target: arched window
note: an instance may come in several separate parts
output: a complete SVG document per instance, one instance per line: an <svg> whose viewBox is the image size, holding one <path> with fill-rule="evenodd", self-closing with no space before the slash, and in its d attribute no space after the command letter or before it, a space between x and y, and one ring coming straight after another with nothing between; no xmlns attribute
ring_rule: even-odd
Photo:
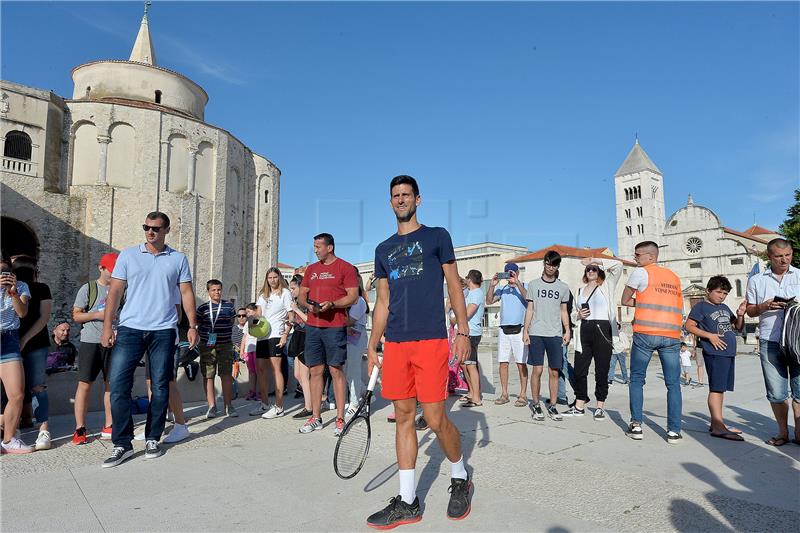
<svg viewBox="0 0 800 533"><path fill-rule="evenodd" d="M24 160L31 161L32 149L32 143L29 135L21 131L12 131L7 134L5 139L4 156Z"/></svg>
<svg viewBox="0 0 800 533"><path fill-rule="evenodd" d="M155 93L155 103L160 104L162 99L162 91L158 90L156 90Z"/></svg>
<svg viewBox="0 0 800 533"><path fill-rule="evenodd" d="M741 297L742 295L742 284L740 279L736 279L735 282L736 289L736 293L737 297Z"/></svg>

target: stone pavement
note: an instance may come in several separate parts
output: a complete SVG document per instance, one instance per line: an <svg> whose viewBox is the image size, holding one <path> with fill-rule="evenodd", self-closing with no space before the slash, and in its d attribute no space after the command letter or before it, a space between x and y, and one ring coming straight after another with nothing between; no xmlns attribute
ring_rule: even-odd
<svg viewBox="0 0 800 533"><path fill-rule="evenodd" d="M684 387L684 443L669 446L665 440L665 391L657 358L649 368L645 399L645 440L633 442L622 434L628 418L627 385L613 384L607 404L610 420L595 423L591 417L534 423L527 408L494 405L488 393L483 407L467 411L450 398L450 414L463 435L464 453L474 473L475 489L471 516L457 523L445 518L450 469L431 432L420 432L419 494L424 503L424 520L404 528L409 531L540 531L559 533L574 531L798 531L800 517L800 446L789 444L777 449L763 443L774 431L757 358L742 354L737 360L737 391L729 394L727 414L744 433L745 443L729 442L707 436L706 388ZM365 531L364 518L397 493L397 469L394 456L394 427L385 420L390 408L380 397L374 406L373 443L365 469L355 478L345 482L334 475L331 462L335 441L329 412L324 430L308 435L297 434L298 422L288 417L269 421L246 416L247 402L239 401L241 418L203 420L203 405L187 406L193 438L168 448L161 459L143 460L141 443L136 443L137 456L115 469L101 469L99 463L110 453L110 442L95 440L79 448L69 444L73 421L68 415L52 419L55 448L25 456L2 456L2 531ZM95 412L89 421L99 430L101 420ZM291 412L300 407L291 399Z"/></svg>

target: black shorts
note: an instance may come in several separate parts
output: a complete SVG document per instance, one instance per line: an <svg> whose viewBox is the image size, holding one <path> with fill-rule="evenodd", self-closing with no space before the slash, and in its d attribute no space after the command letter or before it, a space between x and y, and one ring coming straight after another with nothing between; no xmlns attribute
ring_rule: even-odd
<svg viewBox="0 0 800 533"><path fill-rule="evenodd" d="M78 353L78 380L82 382L93 383L102 370L104 381L107 381L109 377L111 354L111 350L102 346L100 343L90 343L80 342Z"/></svg>
<svg viewBox="0 0 800 533"><path fill-rule="evenodd" d="M320 328L306 325L306 331L304 361L305 366L311 367L323 364L336 367L343 367L347 359L347 340L346 327L326 327Z"/></svg>
<svg viewBox="0 0 800 533"><path fill-rule="evenodd" d="M702 357L705 359L705 365L707 369L709 391L717 393L722 393L730 391L734 391L735 373L735 357L728 356L714 355L703 353Z"/></svg>
<svg viewBox="0 0 800 533"><path fill-rule="evenodd" d="M475 336L471 335L469 336L471 349L469 357L465 359L464 364L478 364L478 349L482 336L480 335Z"/></svg>
<svg viewBox="0 0 800 533"><path fill-rule="evenodd" d="M278 347L281 338L269 338L267 339L257 341L256 346L256 359L266 359L274 357L282 357L282 349Z"/></svg>

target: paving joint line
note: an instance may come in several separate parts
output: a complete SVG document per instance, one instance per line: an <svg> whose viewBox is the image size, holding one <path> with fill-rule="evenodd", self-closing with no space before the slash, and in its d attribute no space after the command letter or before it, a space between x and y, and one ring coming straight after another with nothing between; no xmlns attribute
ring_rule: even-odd
<svg viewBox="0 0 800 533"><path fill-rule="evenodd" d="M82 496L86 502L99 525L102 531L105 533L106 529L103 524L93 507L86 496L80 484L75 477L73 472L71 468L68 470L76 485L80 491Z"/></svg>

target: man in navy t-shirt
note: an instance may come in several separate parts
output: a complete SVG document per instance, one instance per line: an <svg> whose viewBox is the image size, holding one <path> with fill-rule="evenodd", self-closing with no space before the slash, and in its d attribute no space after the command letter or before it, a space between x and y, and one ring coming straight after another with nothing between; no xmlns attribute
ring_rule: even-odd
<svg viewBox="0 0 800 533"><path fill-rule="evenodd" d="M703 357L708 372L709 390L708 402L711 418L710 434L715 437L742 442L741 432L725 425L722 417L723 393L734 390L736 343L734 329L742 330L746 308L746 302L742 303L735 315L724 302L732 287L728 279L722 276L712 276L707 285L707 299L693 306L685 325L686 331L699 337L703 352Z"/></svg>
<svg viewBox="0 0 800 533"><path fill-rule="evenodd" d="M450 235L445 229L422 226L417 220L416 209L421 200L416 179L405 175L395 177L390 184L390 203L397 219L398 232L376 247L375 262L375 276L377 280L377 297L373 317L373 327L368 350L370 366L382 366L382 396L393 401L396 417L397 446L396 450L399 472L400 494L391 500L387 507L371 515L366 524L377 529L387 529L421 520L420 502L416 495L415 468L418 446L414 423L417 400L421 403L425 419L434 432L451 465L450 499L447 514L450 519L463 519L470 513L470 479L466 471L461 450L460 433L446 415L445 402L447 395L449 348L441 288L446 280L450 300L458 325L455 352L461 364L470 353L469 332L465 303ZM382 364L377 355L377 344L385 334Z"/></svg>

